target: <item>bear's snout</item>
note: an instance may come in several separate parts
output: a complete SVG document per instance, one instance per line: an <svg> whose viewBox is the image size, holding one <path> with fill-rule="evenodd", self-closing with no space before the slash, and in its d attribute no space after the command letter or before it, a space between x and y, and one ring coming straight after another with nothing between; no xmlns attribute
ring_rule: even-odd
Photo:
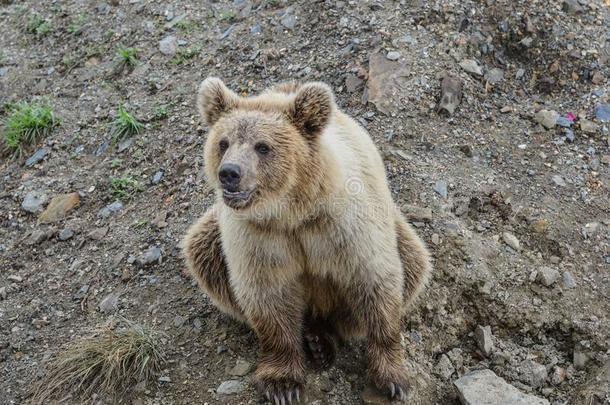
<svg viewBox="0 0 610 405"><path fill-rule="evenodd" d="M226 188L230 191L235 191L240 182L241 178L241 169L238 165L231 163L228 163L221 165L218 175L220 181L224 188Z"/></svg>

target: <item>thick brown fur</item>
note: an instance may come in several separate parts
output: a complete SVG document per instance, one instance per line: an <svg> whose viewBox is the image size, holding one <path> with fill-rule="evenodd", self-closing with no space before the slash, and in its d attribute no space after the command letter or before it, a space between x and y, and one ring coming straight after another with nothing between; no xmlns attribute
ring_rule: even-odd
<svg viewBox="0 0 610 405"><path fill-rule="evenodd" d="M339 340L366 336L369 359L368 378L395 399L405 399L408 384L400 335L401 319L427 282L430 272L429 253L392 201L381 159L367 133L338 109L329 87L321 83L281 84L256 97L243 98L230 91L218 78L204 80L200 88L197 104L202 118L210 127L205 153L207 179L218 191L218 201L189 231L182 244L189 271L220 309L251 326L259 337L260 357L253 381L264 396L277 404L299 399L304 383L305 352L319 367L327 367L334 358ZM228 163L241 167L240 187L247 196L236 203L227 198L218 179L218 168ZM261 142L268 146L266 153L258 153Z"/></svg>

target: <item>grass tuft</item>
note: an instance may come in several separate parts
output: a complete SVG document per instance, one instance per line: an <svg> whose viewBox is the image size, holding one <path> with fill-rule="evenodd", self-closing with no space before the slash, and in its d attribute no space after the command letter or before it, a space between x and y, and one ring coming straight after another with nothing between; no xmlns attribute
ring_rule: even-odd
<svg viewBox="0 0 610 405"><path fill-rule="evenodd" d="M20 156L25 146L36 142L40 139L47 136L55 126L59 125L59 120L54 113L52 107L42 104L34 103L21 102L5 107L9 114L4 123L4 133L3 138L5 151Z"/></svg>
<svg viewBox="0 0 610 405"><path fill-rule="evenodd" d="M139 181L128 175L117 177L110 177L111 185L111 192L113 196L123 201L128 200L134 197L136 193L143 191L143 187Z"/></svg>
<svg viewBox="0 0 610 405"><path fill-rule="evenodd" d="M30 33L35 34L38 36L42 36L46 35L52 31L50 23L36 14L33 14L28 17L26 27L26 31Z"/></svg>
<svg viewBox="0 0 610 405"><path fill-rule="evenodd" d="M125 66L130 66L132 67L137 65L139 61L138 60L138 53L137 49L133 48L126 48L120 47L118 50L118 54L120 58L120 63Z"/></svg>
<svg viewBox="0 0 610 405"><path fill-rule="evenodd" d="M83 27L88 21L88 18L84 15L79 15L72 19L72 20L70 24L68 25L67 30L70 34L76 35L80 35L82 33Z"/></svg>
<svg viewBox="0 0 610 405"><path fill-rule="evenodd" d="M138 121L135 117L126 111L123 105L119 105L117 116L113 124L113 136L115 140L119 140L126 137L141 133L144 129L144 125Z"/></svg>
<svg viewBox="0 0 610 405"><path fill-rule="evenodd" d="M177 54L171 59L171 64L179 65L183 64L199 55L201 52L201 47L193 47L185 50L179 50Z"/></svg>
<svg viewBox="0 0 610 405"><path fill-rule="evenodd" d="M237 16L237 12L234 10L228 9L230 10L221 10L218 14L218 16L221 20L226 21L234 21Z"/></svg>
<svg viewBox="0 0 610 405"><path fill-rule="evenodd" d="M93 394L104 395L114 398L119 398L140 382L148 383L154 380L165 361L165 353L161 347L159 334L155 331L139 324L123 319L120 325L102 327L95 331L90 337L69 345L56 356L47 368L46 376L34 387L32 403L42 403L54 399L58 399L71 394L83 399L90 398Z"/></svg>

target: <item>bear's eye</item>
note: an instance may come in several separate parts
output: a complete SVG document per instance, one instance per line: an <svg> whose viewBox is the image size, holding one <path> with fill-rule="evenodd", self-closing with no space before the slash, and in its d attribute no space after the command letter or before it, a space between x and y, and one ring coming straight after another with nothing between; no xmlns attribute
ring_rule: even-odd
<svg viewBox="0 0 610 405"><path fill-rule="evenodd" d="M264 155L268 154L270 150L270 148L266 143L260 142L255 145L255 149L259 154Z"/></svg>
<svg viewBox="0 0 610 405"><path fill-rule="evenodd" d="M221 139L219 143L219 148L221 152L223 152L227 150L229 146L229 144L227 140L225 139Z"/></svg>

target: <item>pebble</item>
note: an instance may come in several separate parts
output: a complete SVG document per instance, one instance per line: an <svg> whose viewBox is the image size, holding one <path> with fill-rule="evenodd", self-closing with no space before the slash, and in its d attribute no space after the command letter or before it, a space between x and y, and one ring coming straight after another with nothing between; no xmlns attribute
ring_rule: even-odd
<svg viewBox="0 0 610 405"><path fill-rule="evenodd" d="M250 33L253 34L261 34L262 32L262 26L259 24L257 24L252 27L251 26Z"/></svg>
<svg viewBox="0 0 610 405"><path fill-rule="evenodd" d="M98 240L98 241L104 238L108 232L109 228L107 227L102 227L92 230L94 231L89 232L87 236L91 239L94 240Z"/></svg>
<svg viewBox="0 0 610 405"><path fill-rule="evenodd" d="M447 184L445 181L441 180L438 180L433 187L434 191L435 191L442 197L446 199L448 195Z"/></svg>
<svg viewBox="0 0 610 405"><path fill-rule="evenodd" d="M537 112L534 117L535 121L540 124L546 129L550 129L554 128L560 115L556 111L543 109Z"/></svg>
<svg viewBox="0 0 610 405"><path fill-rule="evenodd" d="M486 73L485 78L490 84L496 84L500 82L504 79L504 71L498 68L494 68L492 69Z"/></svg>
<svg viewBox="0 0 610 405"><path fill-rule="evenodd" d="M515 78L515 79L519 80L520 79L524 76L525 72L525 70L521 68L520 68L516 71Z"/></svg>
<svg viewBox="0 0 610 405"><path fill-rule="evenodd" d="M26 242L27 245L31 245L32 246L37 245L48 239L49 235L44 231L38 229L33 231Z"/></svg>
<svg viewBox="0 0 610 405"><path fill-rule="evenodd" d="M386 58L389 60L394 61L398 60L400 57L400 53L396 51L391 51L386 54Z"/></svg>
<svg viewBox="0 0 610 405"><path fill-rule="evenodd" d="M477 62L471 59L464 59L459 64L461 68L467 72L475 75L482 76L483 74L481 67L477 64Z"/></svg>
<svg viewBox="0 0 610 405"><path fill-rule="evenodd" d="M48 199L47 195L40 191L32 191L27 193L20 207L25 211L31 213L36 214L43 211L43 206Z"/></svg>
<svg viewBox="0 0 610 405"><path fill-rule="evenodd" d="M560 276L559 272L555 269L548 267L542 267L538 272L537 278L540 283L547 287L551 286L558 280Z"/></svg>
<svg viewBox="0 0 610 405"><path fill-rule="evenodd" d="M440 242L440 236L436 233L434 233L431 237L431 241L434 245L438 245Z"/></svg>
<svg viewBox="0 0 610 405"><path fill-rule="evenodd" d="M245 388L244 384L240 381L236 380L229 380L221 383L216 390L217 393L221 395L231 395L236 394L242 392Z"/></svg>
<svg viewBox="0 0 610 405"><path fill-rule="evenodd" d="M558 385L565 381L567 375L565 369L561 367L555 365L553 373L551 377L551 381L554 385Z"/></svg>
<svg viewBox="0 0 610 405"><path fill-rule="evenodd" d="M565 288L570 289L574 288L576 287L576 283L574 278L571 272L567 271L563 273L563 284Z"/></svg>
<svg viewBox="0 0 610 405"><path fill-rule="evenodd" d="M516 236L515 237L512 233L506 232L502 233L502 238L505 243L514 250L519 251L520 249L520 243Z"/></svg>
<svg viewBox="0 0 610 405"><path fill-rule="evenodd" d="M160 247L154 246L151 247L142 255L137 260L140 265L149 265L155 263L161 263L162 252Z"/></svg>
<svg viewBox="0 0 610 405"><path fill-rule="evenodd" d="M176 37L172 35L171 35L162 39L159 43L159 49L161 53L165 55L172 56L177 52L178 43Z"/></svg>
<svg viewBox="0 0 610 405"><path fill-rule="evenodd" d="M461 102L462 94L462 83L460 79L453 77L449 75L445 75L441 82L441 98L437 110L437 114L444 110L448 115L452 115Z"/></svg>
<svg viewBox="0 0 610 405"><path fill-rule="evenodd" d="M244 376L248 374L250 372L251 368L251 364L248 362L244 360L238 359L235 365L229 372L229 374L236 376Z"/></svg>
<svg viewBox="0 0 610 405"><path fill-rule="evenodd" d="M592 121L585 119L581 119L579 122L580 128L584 133L593 134L597 133L599 128L597 124Z"/></svg>
<svg viewBox="0 0 610 405"><path fill-rule="evenodd" d="M25 165L26 167L30 167L41 161L48 153L50 149L44 148L40 148L30 157L26 160Z"/></svg>
<svg viewBox="0 0 610 405"><path fill-rule="evenodd" d="M579 14L583 13L584 10L582 6L580 5L578 0L564 0L562 6L562 10L567 13L574 14Z"/></svg>
<svg viewBox="0 0 610 405"><path fill-rule="evenodd" d="M7 278L8 281L10 281L14 282L19 283L23 281L23 278L21 276L15 275L9 275Z"/></svg>
<svg viewBox="0 0 610 405"><path fill-rule="evenodd" d="M564 187L566 186L566 183L562 176L558 175L554 175L553 177L552 175L552 180L557 186Z"/></svg>
<svg viewBox="0 0 610 405"><path fill-rule="evenodd" d="M572 125L573 121L572 121L566 117L562 116L559 116L556 122L557 124L558 125L562 127L569 127Z"/></svg>
<svg viewBox="0 0 610 405"><path fill-rule="evenodd" d="M71 229L65 228L60 231L58 235L58 239L61 241L65 241L70 239L73 237L74 233Z"/></svg>
<svg viewBox="0 0 610 405"><path fill-rule="evenodd" d="M610 104L598 104L595 109L596 119L602 122L609 122L610 120Z"/></svg>
<svg viewBox="0 0 610 405"><path fill-rule="evenodd" d="M115 312L118 308L118 301L119 297L118 294L112 293L111 293L101 300L98 306L99 310L104 313L111 313Z"/></svg>
<svg viewBox="0 0 610 405"><path fill-rule="evenodd" d="M156 185L160 183L164 175L165 171L164 169L160 169L154 174L151 181L153 185Z"/></svg>
<svg viewBox="0 0 610 405"><path fill-rule="evenodd" d="M449 380L452 375L455 371L455 369L449 358L446 354L442 354L434 369L434 373L440 376L445 380Z"/></svg>
<svg viewBox="0 0 610 405"><path fill-rule="evenodd" d="M98 213L98 217L104 218L108 218L109 217L113 214L119 211L123 208L123 203L118 200L114 202L101 209Z"/></svg>
<svg viewBox="0 0 610 405"><path fill-rule="evenodd" d="M543 365L531 360L527 360L522 362L520 366L521 373L520 380L525 383L534 388L543 387L548 377L548 373L546 367Z"/></svg>
<svg viewBox="0 0 610 405"><path fill-rule="evenodd" d="M589 361L589 357L585 351L583 346L581 343L577 343L575 346L573 353L573 363L575 368L580 370L585 368L588 361Z"/></svg>
<svg viewBox="0 0 610 405"><path fill-rule="evenodd" d="M566 139L570 142L574 142L575 138L575 136L574 132L570 129L566 129L565 131Z"/></svg>
<svg viewBox="0 0 610 405"><path fill-rule="evenodd" d="M494 346L492 337L491 326L484 326L478 325L476 329L474 334L477 345L481 351L485 354L485 356L489 357L493 350Z"/></svg>
<svg viewBox="0 0 610 405"><path fill-rule="evenodd" d="M505 380L499 377L492 371L488 369L478 370L466 374L454 382L460 400L463 405L511 404L512 405L549 405L548 400L531 395L522 392L512 385L508 384Z"/></svg>
<svg viewBox="0 0 610 405"><path fill-rule="evenodd" d="M39 216L38 221L41 223L47 223L56 222L64 218L67 214L67 213L80 204L80 195L76 192L73 193L61 194L54 196L44 212Z"/></svg>
<svg viewBox="0 0 610 405"><path fill-rule="evenodd" d="M281 18L280 22L284 27L290 30L294 29L296 25L296 16L287 13Z"/></svg>
<svg viewBox="0 0 610 405"><path fill-rule="evenodd" d="M0 287L0 300L6 300L7 298L7 291L6 287Z"/></svg>

